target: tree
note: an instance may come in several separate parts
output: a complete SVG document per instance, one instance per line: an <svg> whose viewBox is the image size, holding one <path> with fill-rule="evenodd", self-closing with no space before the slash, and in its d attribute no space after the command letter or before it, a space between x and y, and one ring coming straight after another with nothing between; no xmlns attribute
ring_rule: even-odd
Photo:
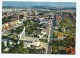
<svg viewBox="0 0 80 58"><path fill-rule="evenodd" d="M66 43L68 43L64 40L54 40L56 41L53 40L51 44L51 46L57 46L58 53L60 51L59 47L66 47ZM54 50L54 47L53 48Z"/></svg>
<svg viewBox="0 0 80 58"><path fill-rule="evenodd" d="M24 45L23 42L20 42L20 44L16 46L11 48L9 52L10 53L28 53L27 49L25 47L24 49Z"/></svg>
<svg viewBox="0 0 80 58"><path fill-rule="evenodd" d="M5 48L3 41L1 47L2 45L1 49L2 47L1 51L3 54L3 51Z"/></svg>

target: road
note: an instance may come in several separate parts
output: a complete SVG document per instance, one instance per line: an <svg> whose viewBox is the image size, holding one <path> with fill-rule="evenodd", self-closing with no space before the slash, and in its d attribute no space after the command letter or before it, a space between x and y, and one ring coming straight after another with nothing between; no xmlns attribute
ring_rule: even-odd
<svg viewBox="0 0 80 58"><path fill-rule="evenodd" d="M47 47L46 54L51 54L51 46L48 44L51 42L52 42L53 31L52 33L53 29L52 31L53 25L53 19L54 15L52 15L52 20L49 21L49 31L48 38L48 42Z"/></svg>

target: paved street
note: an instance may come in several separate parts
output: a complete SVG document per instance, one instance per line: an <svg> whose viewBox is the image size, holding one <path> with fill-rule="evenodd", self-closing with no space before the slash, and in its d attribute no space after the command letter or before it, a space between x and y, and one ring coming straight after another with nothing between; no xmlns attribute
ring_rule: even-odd
<svg viewBox="0 0 80 58"><path fill-rule="evenodd" d="M52 38L52 32L53 34L52 30L53 24L53 20L51 20L50 19L49 28L50 26L49 31L48 38L48 42L47 47L46 54L51 54L51 46L49 44L52 40L51 36ZM52 19L53 19L54 16L52 16Z"/></svg>

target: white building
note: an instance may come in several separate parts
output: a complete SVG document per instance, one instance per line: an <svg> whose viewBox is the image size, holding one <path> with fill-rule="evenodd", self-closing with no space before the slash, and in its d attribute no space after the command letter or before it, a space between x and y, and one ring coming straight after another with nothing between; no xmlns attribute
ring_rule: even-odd
<svg viewBox="0 0 80 58"><path fill-rule="evenodd" d="M20 41L23 41L25 49L26 47L30 47L32 45L36 47L39 47L40 45L40 43L39 38L31 37L25 37L25 39L20 39Z"/></svg>
<svg viewBox="0 0 80 58"><path fill-rule="evenodd" d="M40 24L44 23L47 24L48 23L47 18L46 20L43 16L43 18L39 18L40 22Z"/></svg>
<svg viewBox="0 0 80 58"><path fill-rule="evenodd" d="M47 30L45 29L43 29L39 35L38 35L40 39L44 39L45 37L44 36L48 34Z"/></svg>
<svg viewBox="0 0 80 58"><path fill-rule="evenodd" d="M36 47L39 47L40 45L40 43L39 38L31 37L26 37L25 34L25 26L21 34L19 34L19 41L23 41L24 45L24 48L29 47L32 45Z"/></svg>

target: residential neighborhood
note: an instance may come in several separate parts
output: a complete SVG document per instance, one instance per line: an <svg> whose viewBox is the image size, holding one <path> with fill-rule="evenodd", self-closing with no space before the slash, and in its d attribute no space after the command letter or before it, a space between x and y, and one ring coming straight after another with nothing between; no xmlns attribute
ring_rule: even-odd
<svg viewBox="0 0 80 58"><path fill-rule="evenodd" d="M11 5L5 6L4 3L10 3L8 2L3 2L2 13L2 41L1 40L2 45L1 45L2 47L1 52L4 53L9 54L7 53L18 54L69 54L74 55L75 53L75 45L76 37L75 39L76 35L76 7L63 7L63 8L55 6L56 7L51 6L47 7L49 6L26 6L26 5L22 7L22 6L18 5L20 6L9 6ZM20 2L15 2L18 3L22 3ZM13 3L15 3L14 1ZM28 1L27 3L29 3ZM44 3L46 3L45 1ZM53 4L54 6L54 3Z"/></svg>

